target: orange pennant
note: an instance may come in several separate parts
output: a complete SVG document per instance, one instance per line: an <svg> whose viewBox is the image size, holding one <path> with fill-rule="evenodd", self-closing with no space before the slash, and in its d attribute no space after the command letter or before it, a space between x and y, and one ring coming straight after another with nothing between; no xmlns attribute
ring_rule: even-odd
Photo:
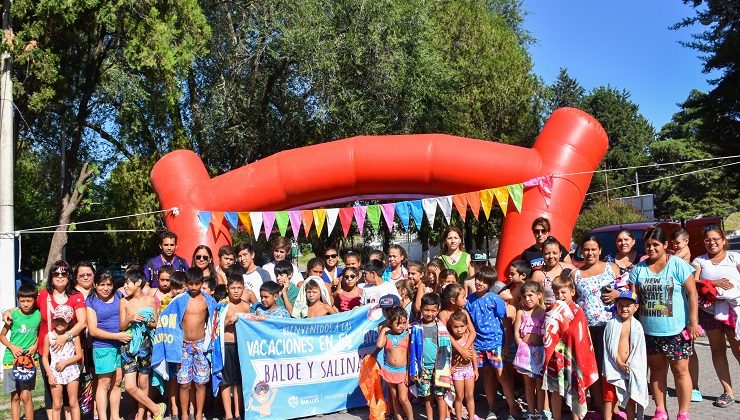
<svg viewBox="0 0 740 420"><path fill-rule="evenodd" d="M465 194L467 201L476 220L479 218L480 208L481 207L480 194L479 192L471 192Z"/></svg>
<svg viewBox="0 0 740 420"><path fill-rule="evenodd" d="M313 210L301 210L301 213L303 221L304 233L306 237L307 238L308 238L310 229L313 222Z"/></svg>
<svg viewBox="0 0 740 420"><path fill-rule="evenodd" d="M458 194L452 196L452 200L454 205L458 212L463 222L465 222L466 218L468 201L465 194Z"/></svg>
<svg viewBox="0 0 740 420"><path fill-rule="evenodd" d="M249 212L238 212L238 216L239 220L247 233L251 236L253 235L253 232L251 220Z"/></svg>

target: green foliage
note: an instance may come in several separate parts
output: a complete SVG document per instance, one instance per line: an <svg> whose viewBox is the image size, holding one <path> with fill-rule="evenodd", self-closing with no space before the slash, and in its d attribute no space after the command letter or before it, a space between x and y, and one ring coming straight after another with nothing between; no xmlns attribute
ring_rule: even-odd
<svg viewBox="0 0 740 420"><path fill-rule="evenodd" d="M590 231L594 228L607 225L638 222L642 221L642 215L631 206L617 201L606 202L604 201L599 201L581 212L574 228L573 233L573 238L580 238Z"/></svg>
<svg viewBox="0 0 740 420"><path fill-rule="evenodd" d="M586 89L574 78L569 75L566 68L561 68L557 78L553 85L549 87L547 102L548 115L562 107L571 107L580 108L586 95Z"/></svg>

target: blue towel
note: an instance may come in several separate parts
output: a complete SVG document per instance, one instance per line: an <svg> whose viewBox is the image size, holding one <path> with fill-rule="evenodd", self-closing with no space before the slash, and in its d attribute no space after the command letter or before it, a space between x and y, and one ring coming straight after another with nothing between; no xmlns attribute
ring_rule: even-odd
<svg viewBox="0 0 740 420"><path fill-rule="evenodd" d="M157 326L153 343L152 362L154 374L166 381L169 377L167 370L167 363L181 363L183 344L182 320L191 297L185 292L174 298L160 315ZM207 323L205 327L205 337L202 350L211 364L211 368L214 375L212 382L213 387L216 391L220 382L220 373L223 367L223 361L220 348L220 338L216 330L217 324L214 320L218 315L218 304L211 296L201 292L206 301L208 312Z"/></svg>

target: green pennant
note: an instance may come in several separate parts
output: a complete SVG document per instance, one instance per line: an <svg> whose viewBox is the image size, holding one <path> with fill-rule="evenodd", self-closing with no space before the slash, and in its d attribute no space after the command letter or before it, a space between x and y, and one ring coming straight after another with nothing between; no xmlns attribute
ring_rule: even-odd
<svg viewBox="0 0 740 420"><path fill-rule="evenodd" d="M276 211L276 222L278 226L279 230L281 236L286 236L288 223L289 223L289 216L288 211Z"/></svg>
<svg viewBox="0 0 740 420"><path fill-rule="evenodd" d="M381 214L381 210L379 205L375 204L376 205L371 205L367 206L367 218L370 222L373 229L374 233L379 233L379 226Z"/></svg>
<svg viewBox="0 0 740 420"><path fill-rule="evenodd" d="M515 184L507 186L509 195L517 210L517 212L521 213L522 204L523 198L523 183Z"/></svg>

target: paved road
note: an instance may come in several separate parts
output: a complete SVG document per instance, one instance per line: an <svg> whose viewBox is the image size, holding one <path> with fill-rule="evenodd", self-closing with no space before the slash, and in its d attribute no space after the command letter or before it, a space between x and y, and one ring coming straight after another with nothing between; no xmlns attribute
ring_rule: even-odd
<svg viewBox="0 0 740 420"><path fill-rule="evenodd" d="M712 406L714 399L722 393L722 389L716 377L711 360L711 354L706 341L697 341L696 348L700 363L700 388L704 395L704 401L691 404L690 412L692 420L736 420L740 419L740 403L722 409ZM321 416L320 420L335 420L368 419L367 409L357 409L344 413L337 413ZM734 359L729 349L727 353L730 361L732 381L736 389L740 391L740 368ZM669 388L668 409L670 418L674 420L677 410L677 400ZM483 396L479 395L477 401L478 415L484 417L486 404ZM414 406L416 418L424 419L422 406ZM650 419L654 411L654 404L651 404L646 411L646 418ZM35 419L45 419L45 413L41 410L36 410ZM673 388L673 381L669 373L668 387ZM499 418L506 418L506 412L499 413ZM121 407L130 406L125 399ZM499 407L505 407L504 401L499 401ZM42 405L38 401L37 406ZM208 420L213 419L209 416Z"/></svg>

